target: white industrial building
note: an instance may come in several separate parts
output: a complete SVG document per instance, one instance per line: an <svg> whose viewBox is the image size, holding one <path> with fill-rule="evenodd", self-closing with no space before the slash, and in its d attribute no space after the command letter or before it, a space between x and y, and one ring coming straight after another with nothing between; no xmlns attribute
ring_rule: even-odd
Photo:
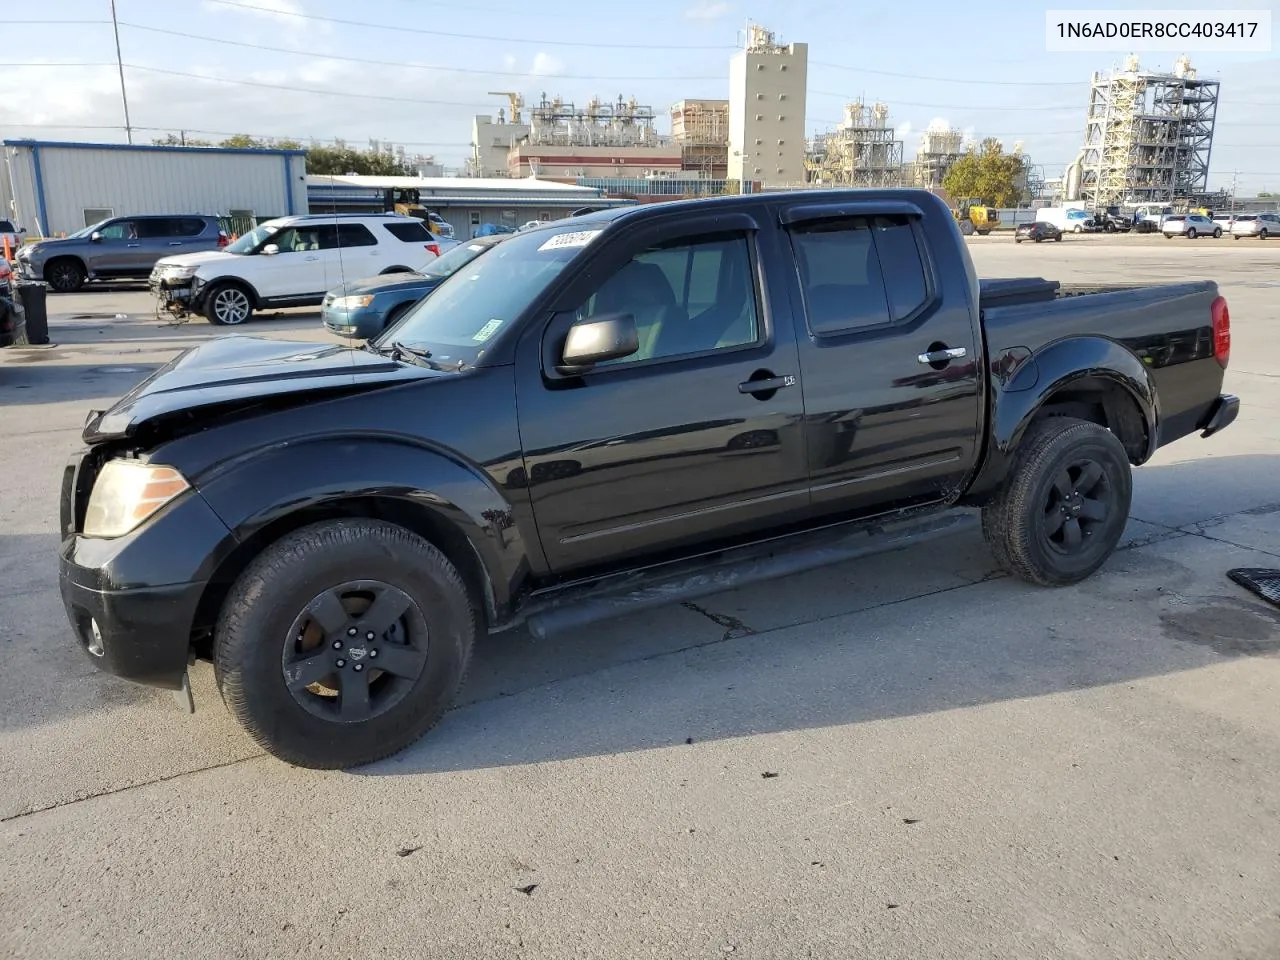
<svg viewBox="0 0 1280 960"><path fill-rule="evenodd" d="M33 236L67 234L109 217L136 214L208 214L248 221L308 212L305 154L300 150L135 145L25 140L3 141L4 164L0 172L0 203L6 216L11 216Z"/></svg>
<svg viewBox="0 0 1280 960"><path fill-rule="evenodd" d="M773 33L759 26L750 25L745 48L733 57L730 64L730 82L728 178L732 180L784 185L805 182L805 127L808 45L804 43L777 44Z"/></svg>

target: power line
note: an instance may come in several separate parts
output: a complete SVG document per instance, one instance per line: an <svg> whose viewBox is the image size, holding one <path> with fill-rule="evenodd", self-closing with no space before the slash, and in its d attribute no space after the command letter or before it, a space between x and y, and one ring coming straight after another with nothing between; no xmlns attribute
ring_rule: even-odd
<svg viewBox="0 0 1280 960"><path fill-rule="evenodd" d="M127 63L123 65L128 69L205 81L312 94L328 97L343 97L366 100L374 100L432 106L448 106L482 108L492 104L486 103L409 98L386 95L354 93L329 89L320 89L191 73Z"/></svg>
<svg viewBox="0 0 1280 960"><path fill-rule="evenodd" d="M1076 87L1090 81L1020 81L983 80L968 78L944 77L918 75L879 70L820 61L809 61L810 66L818 66L839 70L905 79L929 81L933 82L981 85L1022 87L1034 86ZM224 0L215 0L215 2L224 2Z"/></svg>
<svg viewBox="0 0 1280 960"><path fill-rule="evenodd" d="M207 2L229 7L250 10L275 16L286 16L305 20L389 31L455 39L481 40L495 42L598 49L637 49L652 50L653 43L619 44L522 37L507 37L491 35L457 33L431 30L403 25L394 25L352 20L264 7L235 0L207 0ZM739 49L726 45L677 45L664 47L670 50L714 50Z"/></svg>
<svg viewBox="0 0 1280 960"><path fill-rule="evenodd" d="M196 34L182 32L120 21L120 26L135 30L262 51L306 56L314 58L399 68L417 69L488 76L502 76L523 77L531 79L562 79L592 81L607 80L634 81L724 81L724 75L708 76L601 76L581 77L568 74L540 74L534 77L528 71L499 71L406 62L401 62L285 48Z"/></svg>
<svg viewBox="0 0 1280 960"><path fill-rule="evenodd" d="M891 108L899 106L910 106L937 109L968 110L1009 110L1043 112L1050 110L1081 110L1081 104L1059 104L1036 106L1012 106L1001 104L995 104L987 106L973 104L957 105L912 102L893 99L887 99L883 101ZM809 95L825 96L850 99L848 94L817 90L808 90Z"/></svg>

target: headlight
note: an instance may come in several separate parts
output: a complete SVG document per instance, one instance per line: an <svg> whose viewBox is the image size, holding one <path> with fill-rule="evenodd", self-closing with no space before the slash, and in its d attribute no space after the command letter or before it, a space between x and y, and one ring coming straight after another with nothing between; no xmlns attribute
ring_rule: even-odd
<svg viewBox="0 0 1280 960"><path fill-rule="evenodd" d="M127 534L165 505L188 489L190 485L177 470L171 467L138 461L117 459L108 461L98 475L90 497L83 531L85 536L109 538Z"/></svg>
<svg viewBox="0 0 1280 960"><path fill-rule="evenodd" d="M366 295L362 296L351 296L335 298L326 305L332 309L349 311L363 308L369 305L374 299L373 295Z"/></svg>
<svg viewBox="0 0 1280 960"><path fill-rule="evenodd" d="M194 276L197 270L197 266L188 266L168 265L163 268L163 276L167 279L175 280L188 279Z"/></svg>

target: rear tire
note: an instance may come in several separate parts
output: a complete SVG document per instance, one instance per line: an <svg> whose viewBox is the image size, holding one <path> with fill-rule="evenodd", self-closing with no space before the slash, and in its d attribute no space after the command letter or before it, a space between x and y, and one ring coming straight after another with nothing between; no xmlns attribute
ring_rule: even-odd
<svg viewBox="0 0 1280 960"><path fill-rule="evenodd" d="M66 293L78 291L84 284L87 278L87 273L80 261L73 258L60 258L52 261L44 268L44 276L51 289L57 292Z"/></svg>
<svg viewBox="0 0 1280 960"><path fill-rule="evenodd" d="M218 684L229 710L262 748L287 763L315 769L340 769L369 763L397 752L421 738L446 712L466 676L478 621L463 580L449 560L431 543L402 527L382 521L353 519L321 522L300 529L269 546L236 581L222 609L215 636L215 670Z"/></svg>
<svg viewBox="0 0 1280 960"><path fill-rule="evenodd" d="M1187 230L1185 236L1190 240L1194 240L1197 236L1197 231L1192 227Z"/></svg>
<svg viewBox="0 0 1280 960"><path fill-rule="evenodd" d="M1259 240L1265 240L1268 236L1268 232L1266 228L1262 228L1259 233Z"/></svg>
<svg viewBox="0 0 1280 960"><path fill-rule="evenodd" d="M1222 234L1222 230L1219 228L1215 228L1212 235L1214 239L1221 238Z"/></svg>
<svg viewBox="0 0 1280 960"><path fill-rule="evenodd" d="M1098 570L1113 553L1127 524L1132 496L1132 473L1126 450L1115 435L1098 424L1069 417L1051 417L1032 425L1016 451L1012 465L998 492L982 509L982 531L998 563L1006 571L1030 583L1043 586L1067 586L1084 580Z"/></svg>

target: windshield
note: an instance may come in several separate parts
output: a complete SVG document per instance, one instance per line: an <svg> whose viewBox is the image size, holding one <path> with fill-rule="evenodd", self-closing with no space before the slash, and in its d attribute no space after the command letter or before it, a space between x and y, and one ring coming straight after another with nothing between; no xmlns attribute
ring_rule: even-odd
<svg viewBox="0 0 1280 960"><path fill-rule="evenodd" d="M248 254L252 252L269 238L279 231L279 227L272 225L262 225L241 236L240 238L223 249L224 252L235 254Z"/></svg>
<svg viewBox="0 0 1280 960"><path fill-rule="evenodd" d="M376 347L396 342L431 351L433 361L452 366L476 364L485 351L485 345L511 323L603 229L541 230L512 236L455 272L377 339Z"/></svg>
<svg viewBox="0 0 1280 960"><path fill-rule="evenodd" d="M455 247L434 260L423 272L425 276L437 279L446 279L493 245L473 242L469 242Z"/></svg>

